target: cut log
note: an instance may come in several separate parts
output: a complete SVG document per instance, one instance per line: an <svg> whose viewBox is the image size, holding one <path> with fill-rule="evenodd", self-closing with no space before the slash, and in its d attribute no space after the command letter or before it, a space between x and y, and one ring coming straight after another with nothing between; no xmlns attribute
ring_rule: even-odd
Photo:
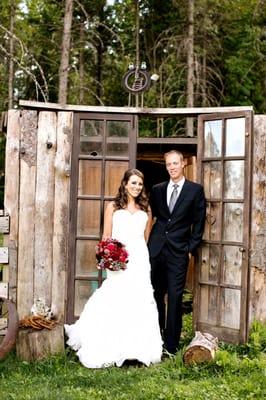
<svg viewBox="0 0 266 400"><path fill-rule="evenodd" d="M200 363L204 362L208 362L213 360L215 356L215 353L218 347L218 339L210 334L208 333L202 333L197 330L195 336L186 349L183 356L184 363L187 365Z"/></svg>
<svg viewBox="0 0 266 400"><path fill-rule="evenodd" d="M40 330L26 329L19 330L17 341L17 357L22 360L26 361L30 361L34 360L43 359L52 355L59 354L64 351L64 336L63 325L58 325L53 326L55 327L51 330L47 329Z"/></svg>

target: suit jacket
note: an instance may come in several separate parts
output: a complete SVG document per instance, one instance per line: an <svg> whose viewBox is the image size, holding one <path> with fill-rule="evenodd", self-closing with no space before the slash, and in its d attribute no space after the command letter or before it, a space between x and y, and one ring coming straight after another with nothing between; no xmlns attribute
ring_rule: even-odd
<svg viewBox="0 0 266 400"><path fill-rule="evenodd" d="M151 257L156 257L165 244L175 255L182 255L190 253L195 254L197 247L200 245L204 229L206 209L206 202L203 187L199 184L186 180L185 181L172 213L170 213L167 203L167 189L168 181L153 186L150 198L150 202L152 213L156 220L151 232L148 245Z"/></svg>

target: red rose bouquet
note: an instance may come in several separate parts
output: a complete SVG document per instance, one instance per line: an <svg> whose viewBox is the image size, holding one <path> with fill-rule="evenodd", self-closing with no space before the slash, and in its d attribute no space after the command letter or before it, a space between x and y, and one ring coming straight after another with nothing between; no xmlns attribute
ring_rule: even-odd
<svg viewBox="0 0 266 400"><path fill-rule="evenodd" d="M126 265L128 261L128 253L123 244L117 240L110 238L105 239L107 240L102 240L97 244L96 249L96 258L98 262L97 267L99 269L108 269L113 271L124 270L126 269Z"/></svg>

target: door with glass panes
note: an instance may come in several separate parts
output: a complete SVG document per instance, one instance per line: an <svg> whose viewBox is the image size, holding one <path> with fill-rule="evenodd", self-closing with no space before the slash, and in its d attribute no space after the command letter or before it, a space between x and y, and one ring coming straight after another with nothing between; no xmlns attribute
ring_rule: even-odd
<svg viewBox="0 0 266 400"><path fill-rule="evenodd" d="M199 263L197 271L195 305L194 311L195 327L198 330L211 333L221 340L232 342L242 342L246 340L247 328L248 259L249 247L251 168L251 151L252 137L251 126L252 116L251 112L208 115L200 116L198 122L198 150L199 178L204 186L205 194L207 201L207 212L204 236L199 256Z"/></svg>
<svg viewBox="0 0 266 400"><path fill-rule="evenodd" d="M72 152L71 177L70 218L68 284L67 307L67 322L72 322L79 316L87 300L101 284L104 277L103 272L96 269L95 246L102 236L104 211L109 201L113 200L125 170L135 166L136 154L136 145L135 116L129 115L78 113L74 117L74 136Z"/></svg>

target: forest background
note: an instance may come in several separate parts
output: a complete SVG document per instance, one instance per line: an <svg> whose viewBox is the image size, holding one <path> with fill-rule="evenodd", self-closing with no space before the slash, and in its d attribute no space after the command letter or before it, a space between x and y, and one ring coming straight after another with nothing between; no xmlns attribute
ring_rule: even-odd
<svg viewBox="0 0 266 400"><path fill-rule="evenodd" d="M128 94L120 83L131 62L136 63L136 8L139 7L139 61L145 62L151 74L157 74L159 78L144 95L144 106L149 107L180 107L231 106L252 105L257 114L265 114L266 107L266 0L96 0L0 0L0 112L16 107L20 99L77 104L115 106L124 106L128 104ZM4 135L0 144L1 187L3 185Z"/></svg>

